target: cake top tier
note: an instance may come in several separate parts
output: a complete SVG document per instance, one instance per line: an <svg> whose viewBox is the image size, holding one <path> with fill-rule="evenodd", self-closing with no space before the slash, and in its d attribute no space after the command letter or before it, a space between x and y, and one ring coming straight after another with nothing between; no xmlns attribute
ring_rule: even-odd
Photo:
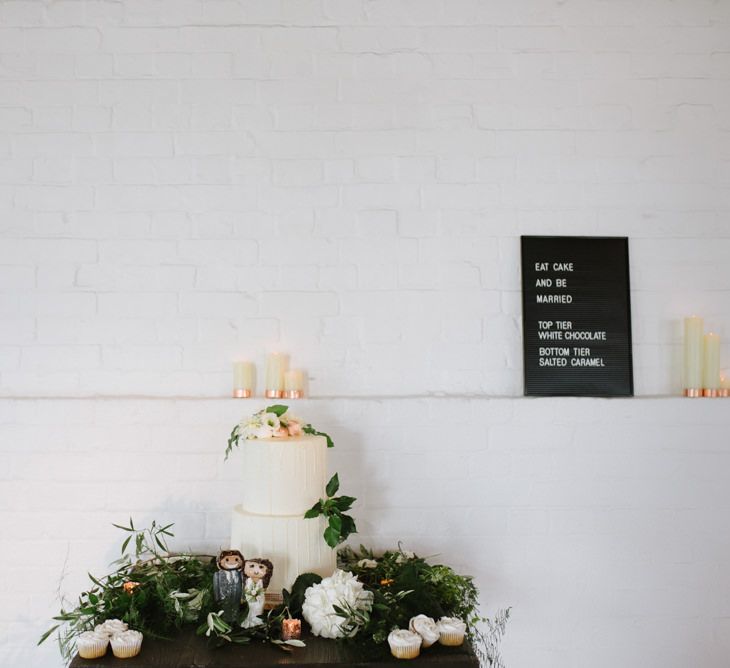
<svg viewBox="0 0 730 668"><path fill-rule="evenodd" d="M327 451L325 438L314 435L304 435L300 437L288 438L247 439L241 441L241 456L236 458L243 475L241 493L241 505L245 511L259 515L280 516L292 515L303 518L306 511L325 496L327 476Z"/></svg>
<svg viewBox="0 0 730 668"><path fill-rule="evenodd" d="M229 438L226 453L226 460L234 447L239 445L239 439L249 440L260 439L275 439L279 440L299 437L305 434L322 436L326 439L328 447L333 447L333 441L326 433L318 431L310 424L294 416L289 413L288 406L277 404L263 409L244 419L234 427Z"/></svg>

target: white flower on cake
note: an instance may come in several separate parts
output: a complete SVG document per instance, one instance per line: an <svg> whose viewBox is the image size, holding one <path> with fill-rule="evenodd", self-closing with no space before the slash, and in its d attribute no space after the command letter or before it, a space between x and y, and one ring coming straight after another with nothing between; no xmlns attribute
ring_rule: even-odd
<svg viewBox="0 0 730 668"><path fill-rule="evenodd" d="M228 440L226 451L226 460L231 453L234 446L238 446L240 439L248 440L278 438L296 438L304 434L322 436L327 440L327 447L333 447L334 444L330 436L323 432L317 430L310 424L290 414L287 406L278 404L267 407L257 412L253 415L244 419L234 427Z"/></svg>
<svg viewBox="0 0 730 668"><path fill-rule="evenodd" d="M248 439L285 438L299 436L303 433L301 420L286 413L279 415L273 412L264 411L258 412L252 416L242 421L239 426L239 435Z"/></svg>
<svg viewBox="0 0 730 668"><path fill-rule="evenodd" d="M304 618L310 624L313 635L334 639L346 636L342 626L345 620L334 611L334 605L346 609L368 611L372 608L373 596L372 592L366 591L362 583L351 573L337 569L331 577L325 578L319 583L308 588L305 593L305 601L302 608ZM350 633L350 637L354 636L358 628L354 628Z"/></svg>
<svg viewBox="0 0 730 668"><path fill-rule="evenodd" d="M372 569L377 567L377 561L370 559L365 558L358 561L357 566L361 568L365 568Z"/></svg>

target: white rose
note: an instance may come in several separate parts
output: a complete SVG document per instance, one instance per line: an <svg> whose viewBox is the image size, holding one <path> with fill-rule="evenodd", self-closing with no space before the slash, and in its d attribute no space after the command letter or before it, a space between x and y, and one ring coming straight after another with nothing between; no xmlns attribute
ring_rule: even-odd
<svg viewBox="0 0 730 668"><path fill-rule="evenodd" d="M362 559L357 562L357 566L361 568L366 568L371 569L377 567L377 561L370 559Z"/></svg>

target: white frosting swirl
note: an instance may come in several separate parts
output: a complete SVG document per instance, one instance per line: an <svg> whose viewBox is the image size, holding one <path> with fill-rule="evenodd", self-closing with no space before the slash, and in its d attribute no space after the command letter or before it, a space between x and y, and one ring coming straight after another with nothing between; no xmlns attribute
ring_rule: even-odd
<svg viewBox="0 0 730 668"><path fill-rule="evenodd" d="M424 647L429 647L439 640L439 628L435 621L431 618L423 614L419 614L411 619L409 623L409 629L422 637Z"/></svg>
<svg viewBox="0 0 730 668"><path fill-rule="evenodd" d="M450 617L442 617L438 623L438 627L441 632L448 633L465 633L466 629L466 624L458 618Z"/></svg>
<svg viewBox="0 0 730 668"><path fill-rule="evenodd" d="M114 635L112 639L113 644L128 643L132 644L134 643L141 642L143 635L141 632L134 630L129 629Z"/></svg>
<svg viewBox="0 0 730 668"><path fill-rule="evenodd" d="M105 633L99 631L93 630L95 631L86 631L80 634L77 639L77 642L85 643L88 642L106 642L109 640L109 636Z"/></svg>
<svg viewBox="0 0 730 668"><path fill-rule="evenodd" d="M420 646L422 641L420 635L408 630L394 630L389 634L388 639L389 645L392 647L399 647L403 648L416 646Z"/></svg>
<svg viewBox="0 0 730 668"><path fill-rule="evenodd" d="M102 624L95 626L94 631L106 634L108 636L112 636L125 631L128 629L128 625L120 620L118 619L110 619L103 622Z"/></svg>

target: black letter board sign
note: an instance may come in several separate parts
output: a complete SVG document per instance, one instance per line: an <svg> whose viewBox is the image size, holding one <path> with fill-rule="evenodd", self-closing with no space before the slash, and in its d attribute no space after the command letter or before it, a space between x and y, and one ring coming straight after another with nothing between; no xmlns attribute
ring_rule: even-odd
<svg viewBox="0 0 730 668"><path fill-rule="evenodd" d="M521 240L522 262L524 371L524 394L537 396L633 396L633 388L628 251L628 238L523 236Z"/></svg>

